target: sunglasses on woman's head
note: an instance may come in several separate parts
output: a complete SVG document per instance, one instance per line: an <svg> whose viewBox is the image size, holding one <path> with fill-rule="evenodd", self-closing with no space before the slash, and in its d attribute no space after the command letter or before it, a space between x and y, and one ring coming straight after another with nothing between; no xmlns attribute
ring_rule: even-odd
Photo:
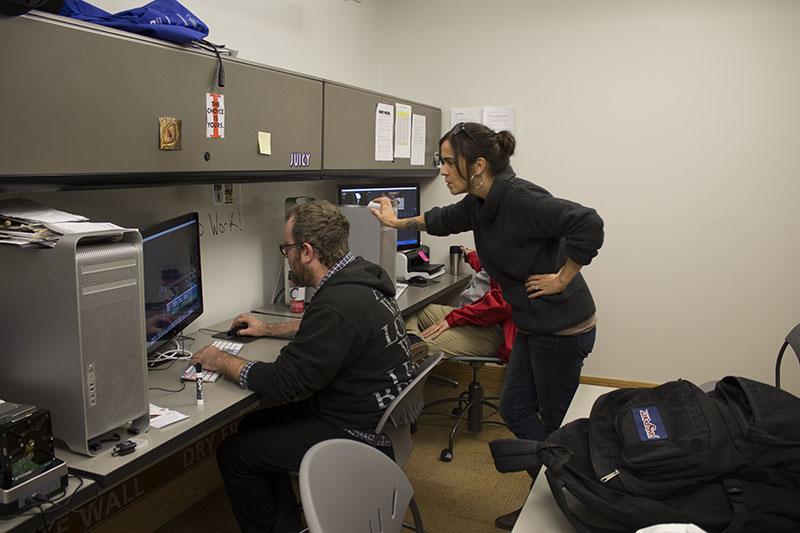
<svg viewBox="0 0 800 533"><path fill-rule="evenodd" d="M465 128L465 122L458 122L451 130L451 136L455 136L463 132L471 139L473 143L480 148L481 146L477 139Z"/></svg>

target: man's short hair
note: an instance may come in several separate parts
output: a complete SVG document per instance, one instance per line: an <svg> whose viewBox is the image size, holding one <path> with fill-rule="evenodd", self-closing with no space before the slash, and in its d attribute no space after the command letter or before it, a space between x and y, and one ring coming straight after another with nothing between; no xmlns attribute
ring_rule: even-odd
<svg viewBox="0 0 800 533"><path fill-rule="evenodd" d="M327 267L331 267L349 252L349 221L333 204L325 200L317 200L292 207L287 216L287 220L294 216L294 224L292 230L292 236L296 243L310 243L318 255L321 263Z"/></svg>

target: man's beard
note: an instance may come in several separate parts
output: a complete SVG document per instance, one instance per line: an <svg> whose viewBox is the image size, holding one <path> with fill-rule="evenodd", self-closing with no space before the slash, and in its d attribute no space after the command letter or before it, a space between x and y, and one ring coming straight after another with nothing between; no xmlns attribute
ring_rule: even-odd
<svg viewBox="0 0 800 533"><path fill-rule="evenodd" d="M307 287L313 285L313 280L311 274L310 269L306 268L302 262L298 261L296 265L291 268L291 280L296 286Z"/></svg>

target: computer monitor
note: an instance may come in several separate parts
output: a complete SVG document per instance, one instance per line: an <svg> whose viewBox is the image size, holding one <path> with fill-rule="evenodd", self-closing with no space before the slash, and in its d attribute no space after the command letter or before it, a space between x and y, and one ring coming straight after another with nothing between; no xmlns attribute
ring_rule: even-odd
<svg viewBox="0 0 800 533"><path fill-rule="evenodd" d="M193 212L163 222L142 231L143 243L146 342L148 357L154 354L162 345L176 337L185 327L199 317L203 311L203 303L198 214Z"/></svg>
<svg viewBox="0 0 800 533"><path fill-rule="evenodd" d="M420 212L420 187L417 183L408 185L367 185L349 186L339 185L338 190L338 205L361 205L365 206L378 197L385 196L397 201L398 217L403 218L418 216ZM397 250L404 250L420 246L420 231L405 229L397 229Z"/></svg>

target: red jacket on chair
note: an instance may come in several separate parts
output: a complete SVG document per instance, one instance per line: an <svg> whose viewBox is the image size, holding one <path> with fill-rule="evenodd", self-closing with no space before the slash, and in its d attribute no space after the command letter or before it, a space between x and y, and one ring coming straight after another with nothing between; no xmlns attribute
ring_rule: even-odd
<svg viewBox="0 0 800 533"><path fill-rule="evenodd" d="M490 290L472 304L466 305L454 310L447 315L445 319L451 327L468 325L489 326L500 323L503 330L504 342L499 347L497 356L508 362L513 343L517 330L511 319L511 306L503 298L501 289L498 283L490 278ZM481 264L475 251L471 251L465 258L475 272L481 272Z"/></svg>

